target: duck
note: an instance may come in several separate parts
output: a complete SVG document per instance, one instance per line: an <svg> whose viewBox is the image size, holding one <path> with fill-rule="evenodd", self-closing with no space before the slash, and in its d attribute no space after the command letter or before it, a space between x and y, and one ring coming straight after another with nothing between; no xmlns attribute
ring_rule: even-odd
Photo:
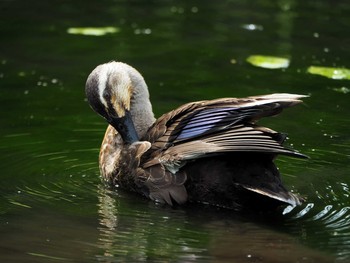
<svg viewBox="0 0 350 263"><path fill-rule="evenodd" d="M133 67L123 62L112 61L97 66L88 76L85 87L87 100L93 110L107 121L108 125L101 146L99 156L99 166L102 180L110 186L139 194L160 204L175 206L198 203L233 209L240 209L248 206L257 208L266 207L274 209L283 206L298 206L304 201L302 197L290 191L283 185L279 171L274 162L278 155L285 155L300 158L308 158L294 149L283 146L287 135L259 125L257 121L262 118L276 115L286 108L299 104L306 95L279 93L241 98L223 98L190 102L166 113L156 119L153 112L148 87L142 75Z"/></svg>

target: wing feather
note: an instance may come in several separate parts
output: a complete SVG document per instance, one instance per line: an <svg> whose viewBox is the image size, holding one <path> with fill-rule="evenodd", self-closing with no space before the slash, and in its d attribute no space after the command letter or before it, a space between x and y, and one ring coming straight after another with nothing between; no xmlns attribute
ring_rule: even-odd
<svg viewBox="0 0 350 263"><path fill-rule="evenodd" d="M305 96L292 94L273 94L271 95L259 96L242 99L227 98L209 101L203 101L191 103L185 105L160 117L146 135L145 139L151 142L152 146L144 160L144 168L161 163L170 170L176 171L183 166L186 161L207 156L213 154L220 154L230 152L257 152L277 154L284 154L299 157L305 157L305 156L293 150L283 147L282 143L285 137L281 134L264 127L260 127L255 124L257 120L263 117L276 115L281 112L284 108L292 106L301 102L300 98L306 97Z"/></svg>

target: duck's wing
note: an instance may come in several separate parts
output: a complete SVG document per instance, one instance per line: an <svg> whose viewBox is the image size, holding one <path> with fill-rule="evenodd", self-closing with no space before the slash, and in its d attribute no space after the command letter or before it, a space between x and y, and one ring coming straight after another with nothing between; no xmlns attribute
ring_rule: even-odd
<svg viewBox="0 0 350 263"><path fill-rule="evenodd" d="M302 102L300 99L307 96L292 94L272 94L270 95L250 97L242 99L230 98L196 102L184 105L175 110L168 113L159 118L146 135L145 140L151 142L152 146L143 165L146 168L160 163L173 173L177 172L187 161L199 158L205 157L211 154L218 154L230 152L257 152L277 154L285 154L300 157L305 157L305 156L293 150L285 148L282 144L286 136L264 127L260 127L255 124L257 120L263 117L276 115L286 108Z"/></svg>

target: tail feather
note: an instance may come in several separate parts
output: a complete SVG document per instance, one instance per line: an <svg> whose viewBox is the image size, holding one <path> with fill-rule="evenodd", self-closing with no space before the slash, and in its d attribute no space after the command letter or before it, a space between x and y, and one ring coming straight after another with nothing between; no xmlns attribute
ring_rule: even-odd
<svg viewBox="0 0 350 263"><path fill-rule="evenodd" d="M248 186L243 185L241 186L248 190L254 192L268 197L282 202L289 205L294 206L301 205L303 199L295 194L292 193L287 191L279 192L274 192L270 191L267 189L261 189L255 188Z"/></svg>

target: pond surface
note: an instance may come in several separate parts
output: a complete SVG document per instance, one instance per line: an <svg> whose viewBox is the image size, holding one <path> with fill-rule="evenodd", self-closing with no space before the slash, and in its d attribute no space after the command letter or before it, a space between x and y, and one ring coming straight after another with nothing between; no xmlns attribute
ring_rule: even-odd
<svg viewBox="0 0 350 263"><path fill-rule="evenodd" d="M127 261L174 262L350 262L350 166L350 110L349 51L350 5L348 1L304 1L300 0L256 1L112 1L32 1L9 0L0 2L0 154L0 262L123 262ZM288 143L310 157L307 161L280 156L277 161L285 183L290 189L308 198L302 206L281 211L274 215L235 212L211 207L189 206L175 209L158 205L123 191L111 192L100 182L97 158L106 123L89 108L84 96L84 87L87 76L96 65L112 60L119 60L132 65L144 75L149 87L156 116L190 101L223 97L238 97L279 92L308 94L304 104L288 110L278 117L261 120L264 125L289 134ZM265 68L266 56L277 57L277 69ZM322 76L315 73L315 67L329 67L332 72Z"/></svg>

